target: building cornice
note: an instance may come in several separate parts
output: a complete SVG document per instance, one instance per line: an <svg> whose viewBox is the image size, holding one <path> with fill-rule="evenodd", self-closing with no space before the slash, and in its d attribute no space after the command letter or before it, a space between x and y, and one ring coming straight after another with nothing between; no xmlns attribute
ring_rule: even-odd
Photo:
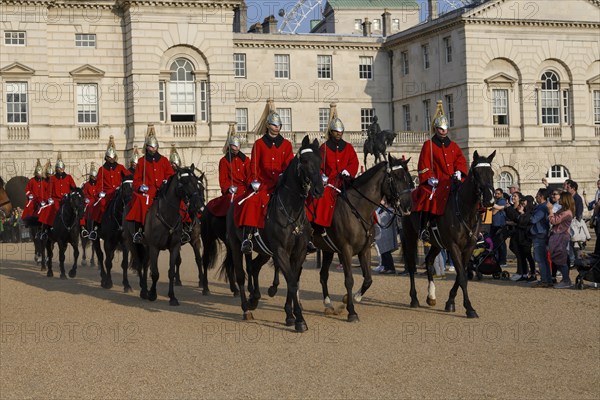
<svg viewBox="0 0 600 400"><path fill-rule="evenodd" d="M355 41L351 42L347 40L339 42L337 38L333 37L328 40L316 41L312 38L301 39L296 35L292 36L288 35L280 35L273 37L268 34L256 35L246 38L242 36L246 34L234 35L233 44L235 48L262 48L285 49L304 49L327 50L358 50L377 51L381 49L383 43L374 41L364 42Z"/></svg>
<svg viewBox="0 0 600 400"><path fill-rule="evenodd" d="M480 25L515 26L547 27L558 28L573 28L596 29L600 28L600 23L580 21L559 21L537 20L533 20L529 19L525 20L507 19L495 19L473 18L465 18L464 20L465 24Z"/></svg>
<svg viewBox="0 0 600 400"><path fill-rule="evenodd" d="M43 6L50 8L72 8L119 9L127 9L132 6L137 7L166 7L189 8L210 8L233 9L240 6L242 0L225 0L221 1L215 0L143 0L139 1L133 0L85 0L79 1L57 0L3 0L2 3L8 5Z"/></svg>

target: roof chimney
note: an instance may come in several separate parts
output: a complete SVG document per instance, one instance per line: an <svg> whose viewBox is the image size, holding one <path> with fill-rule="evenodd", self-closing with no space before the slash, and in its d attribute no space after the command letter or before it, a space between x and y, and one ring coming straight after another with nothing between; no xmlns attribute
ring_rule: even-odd
<svg viewBox="0 0 600 400"><path fill-rule="evenodd" d="M277 33L277 21L274 16L275 15L269 15L271 16L265 18L262 24L262 29L263 33Z"/></svg>
<svg viewBox="0 0 600 400"><path fill-rule="evenodd" d="M428 14L427 21L430 21L438 18L438 1L436 0L427 0L428 8Z"/></svg>
<svg viewBox="0 0 600 400"><path fill-rule="evenodd" d="M245 32L247 28L247 7L244 0L242 1L239 7L234 10L234 32Z"/></svg>
<svg viewBox="0 0 600 400"><path fill-rule="evenodd" d="M371 27L372 23L369 21L368 17L365 17L362 25L363 29L363 36L371 36Z"/></svg>
<svg viewBox="0 0 600 400"><path fill-rule="evenodd" d="M392 34L391 15L387 9L384 9L384 13L382 15L382 37L386 37Z"/></svg>

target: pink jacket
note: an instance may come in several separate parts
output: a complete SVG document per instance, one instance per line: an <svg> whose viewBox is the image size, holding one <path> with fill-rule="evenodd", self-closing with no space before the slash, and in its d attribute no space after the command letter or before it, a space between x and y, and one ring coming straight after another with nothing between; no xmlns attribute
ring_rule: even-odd
<svg viewBox="0 0 600 400"><path fill-rule="evenodd" d="M552 226L551 230L553 234L558 234L568 232L573 219L573 215L570 210L566 210L550 216L549 217L549 221Z"/></svg>

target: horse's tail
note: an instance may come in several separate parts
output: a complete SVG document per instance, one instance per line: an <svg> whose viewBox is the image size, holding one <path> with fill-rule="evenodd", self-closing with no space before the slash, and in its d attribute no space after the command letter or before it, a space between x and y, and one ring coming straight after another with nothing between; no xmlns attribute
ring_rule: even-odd
<svg viewBox="0 0 600 400"><path fill-rule="evenodd" d="M231 253L228 249L226 252L226 256L224 259L217 272L218 278L219 279L223 281L228 282L228 269L232 268L233 264Z"/></svg>
<svg viewBox="0 0 600 400"><path fill-rule="evenodd" d="M203 246L202 262L205 269L212 269L215 267L217 259L217 251L219 246L217 242L217 237L215 233L211 228L208 218L205 218L200 225L201 231L201 235Z"/></svg>
<svg viewBox="0 0 600 400"><path fill-rule="evenodd" d="M146 254L145 247L140 244L133 244L132 248L130 252L131 255L129 263L129 269L134 271L139 272L143 271L143 267L146 260Z"/></svg>

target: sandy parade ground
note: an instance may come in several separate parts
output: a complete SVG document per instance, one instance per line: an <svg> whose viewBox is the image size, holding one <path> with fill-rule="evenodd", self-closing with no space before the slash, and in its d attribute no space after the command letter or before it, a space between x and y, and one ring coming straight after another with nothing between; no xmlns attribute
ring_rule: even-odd
<svg viewBox="0 0 600 400"><path fill-rule="evenodd" d="M210 274L211 296L201 296L191 247L183 247L182 286L175 289L181 306L169 307L167 295L167 252L160 255L161 274L156 303L140 299L137 276L129 272L134 293L122 293L120 264L115 265L112 290L101 289L97 268L80 265L76 279L59 280L55 261L55 278L48 278L33 261L33 244L0 244L0 399L55 399L78 398L108 399L261 398L384 399L415 398L596 399L600 397L600 291L595 289L577 290L534 289L525 284L487 278L469 283L469 294L480 319L466 319L459 290L455 314L442 311L455 274L449 272L447 281L436 281L438 302L434 308L426 305L426 278L419 275L416 282L421 308L409 309L409 277L374 274L374 283L357 308L360 323L346 323L347 312L325 317L318 272L310 255L301 279L302 301L309 330L301 334L284 325L285 282L274 299L265 294L272 277L272 266L266 266L261 275L263 297L252 322L242 322L239 301L230 294L228 284L217 280L214 270ZM330 291L337 306L344 292L343 274L332 267ZM356 290L362 279L359 268L354 269ZM70 269L71 253L68 249L67 265ZM507 270L514 272L514 263Z"/></svg>

